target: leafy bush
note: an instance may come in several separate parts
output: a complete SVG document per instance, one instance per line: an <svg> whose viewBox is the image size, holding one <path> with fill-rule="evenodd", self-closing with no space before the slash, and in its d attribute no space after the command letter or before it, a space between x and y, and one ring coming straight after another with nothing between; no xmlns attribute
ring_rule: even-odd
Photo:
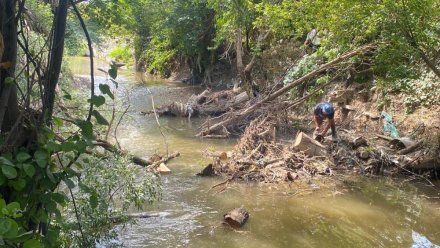
<svg viewBox="0 0 440 248"><path fill-rule="evenodd" d="M123 47L118 45L118 46L111 51L109 53L109 57L110 57L118 61L123 62L127 64L132 64L133 60L133 58L131 50L128 46Z"/></svg>

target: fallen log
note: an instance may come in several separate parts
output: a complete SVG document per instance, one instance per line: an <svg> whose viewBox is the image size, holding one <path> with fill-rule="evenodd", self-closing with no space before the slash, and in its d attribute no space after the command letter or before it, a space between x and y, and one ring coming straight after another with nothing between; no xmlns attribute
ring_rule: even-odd
<svg viewBox="0 0 440 248"><path fill-rule="evenodd" d="M246 210L242 207L238 208L236 208L224 215L224 223L225 223L234 228L239 228L243 226L245 224L249 217L249 214L247 210Z"/></svg>
<svg viewBox="0 0 440 248"><path fill-rule="evenodd" d="M420 141L412 145L407 147L408 148L403 149L398 152L399 155L405 155L414 151L424 142Z"/></svg>
<svg viewBox="0 0 440 248"><path fill-rule="evenodd" d="M222 128L227 125L245 117L256 110L264 104L275 99L280 96L286 93L291 89L303 83L307 82L311 79L321 74L322 72L343 61L361 53L371 50L376 47L372 45L367 45L365 46L350 52L346 53L335 59L321 66L317 69L290 83L286 85L272 94L268 95L261 100L240 112L236 113L233 117L227 119L207 128L199 133L198 136L204 136L209 134Z"/></svg>
<svg viewBox="0 0 440 248"><path fill-rule="evenodd" d="M165 163L171 159L180 156L180 153L176 152L166 157L164 157L159 160L152 158L148 160L128 153L127 151L119 149L115 146L105 140L97 140L92 143L96 146L100 146L106 150L119 155L128 157L133 163L140 165L145 167L155 165L160 165L161 163Z"/></svg>
<svg viewBox="0 0 440 248"><path fill-rule="evenodd" d="M313 157L314 156L322 156L326 154L326 147L309 136L302 132L300 132L297 136L294 143L293 148L297 150L302 151L306 154Z"/></svg>

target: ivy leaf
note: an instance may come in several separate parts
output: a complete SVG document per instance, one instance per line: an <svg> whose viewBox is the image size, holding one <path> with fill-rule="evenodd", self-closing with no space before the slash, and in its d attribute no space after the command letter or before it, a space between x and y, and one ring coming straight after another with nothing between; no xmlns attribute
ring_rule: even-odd
<svg viewBox="0 0 440 248"><path fill-rule="evenodd" d="M93 139L93 126L91 122L89 121L80 121L77 123L78 127L80 127L82 135L86 138L89 139Z"/></svg>
<svg viewBox="0 0 440 248"><path fill-rule="evenodd" d="M64 207L65 205L66 207L67 198L64 194L57 192L53 193L51 193L51 196L52 200Z"/></svg>
<svg viewBox="0 0 440 248"><path fill-rule="evenodd" d="M68 141L61 143L61 150L65 152L69 152L74 151L76 147L74 142Z"/></svg>
<svg viewBox="0 0 440 248"><path fill-rule="evenodd" d="M50 152L58 151L60 149L60 145L57 143L52 141L48 141L46 145L46 149Z"/></svg>
<svg viewBox="0 0 440 248"><path fill-rule="evenodd" d="M53 117L52 120L55 126L60 127L63 125L63 121L62 119L57 117Z"/></svg>
<svg viewBox="0 0 440 248"><path fill-rule="evenodd" d="M116 79L117 75L117 68L114 66L112 66L112 68L108 70L108 73L112 79Z"/></svg>
<svg viewBox="0 0 440 248"><path fill-rule="evenodd" d="M27 176L29 176L31 179L35 174L35 167L31 164L23 164L23 169Z"/></svg>
<svg viewBox="0 0 440 248"><path fill-rule="evenodd" d="M29 153L23 152L19 152L16 157L17 161L21 163L26 161L31 158L31 155L27 154Z"/></svg>
<svg viewBox="0 0 440 248"><path fill-rule="evenodd" d="M94 210L98 205L98 199L96 195L97 194L91 194L89 200L90 205Z"/></svg>
<svg viewBox="0 0 440 248"><path fill-rule="evenodd" d="M5 225L7 230L2 234L3 238L10 239L15 238L18 234L18 225L14 220L7 218L9 219L0 220L0 226L1 226Z"/></svg>
<svg viewBox="0 0 440 248"><path fill-rule="evenodd" d="M24 242L23 247L24 248L42 248L45 246L37 240L33 239L31 239Z"/></svg>
<svg viewBox="0 0 440 248"><path fill-rule="evenodd" d="M94 110L93 110L92 114L100 125L104 125L108 126L109 124L109 123L98 111Z"/></svg>
<svg viewBox="0 0 440 248"><path fill-rule="evenodd" d="M2 173L9 179L13 179L17 177L17 172L15 168L4 164L2 166Z"/></svg>
<svg viewBox="0 0 440 248"><path fill-rule="evenodd" d="M0 163L6 165L8 165L14 167L16 166L8 159L2 156L1 158L0 156Z"/></svg>
<svg viewBox="0 0 440 248"><path fill-rule="evenodd" d="M71 180L67 178L63 179L63 180L69 189L73 189L75 187L75 183Z"/></svg>
<svg viewBox="0 0 440 248"><path fill-rule="evenodd" d="M99 88L102 93L106 94L112 99L114 99L114 96L110 89L109 85L105 84L99 84Z"/></svg>
<svg viewBox="0 0 440 248"><path fill-rule="evenodd" d="M105 97L100 95L101 96L92 96L92 98L88 99L88 102L91 103L97 107L99 107L105 103Z"/></svg>
<svg viewBox="0 0 440 248"><path fill-rule="evenodd" d="M36 151L34 154L34 156L35 160L39 167L44 168L46 167L47 163L47 153L43 151Z"/></svg>
<svg viewBox="0 0 440 248"><path fill-rule="evenodd" d="M26 180L19 178L21 179L19 179L15 181L10 181L9 183L16 191L20 191L24 189L26 186Z"/></svg>

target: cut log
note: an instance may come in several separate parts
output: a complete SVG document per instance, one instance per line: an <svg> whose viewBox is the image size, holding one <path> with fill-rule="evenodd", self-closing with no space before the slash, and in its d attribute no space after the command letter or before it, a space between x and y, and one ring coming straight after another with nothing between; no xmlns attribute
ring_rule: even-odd
<svg viewBox="0 0 440 248"><path fill-rule="evenodd" d="M249 214L247 210L246 210L242 207L238 208L236 208L224 215L224 222L234 228L239 228L243 226L245 224L249 217Z"/></svg>
<svg viewBox="0 0 440 248"><path fill-rule="evenodd" d="M163 163L162 163L157 167L156 171L160 173L161 174L170 174L171 172L171 170Z"/></svg>
<svg viewBox="0 0 440 248"><path fill-rule="evenodd" d="M322 156L326 154L326 147L309 136L302 132L300 132L297 136L294 143L293 148L302 151L306 154L310 156Z"/></svg>

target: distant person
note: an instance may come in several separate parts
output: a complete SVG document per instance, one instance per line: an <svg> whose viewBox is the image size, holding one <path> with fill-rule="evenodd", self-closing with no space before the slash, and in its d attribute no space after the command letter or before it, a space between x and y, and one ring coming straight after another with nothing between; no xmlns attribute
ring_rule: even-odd
<svg viewBox="0 0 440 248"><path fill-rule="evenodd" d="M306 39L304 43L304 45L310 47L314 53L320 46L320 40L318 36L318 33L316 29L312 29L307 35Z"/></svg>
<svg viewBox="0 0 440 248"><path fill-rule="evenodd" d="M335 112L333 107L331 103L327 102L321 102L315 106L314 111L315 135L320 136L321 141L324 136L326 135L328 130L331 128L332 134L332 138L335 139L337 138L335 125L334 118L334 114ZM324 119L328 119L327 123L323 129L321 130Z"/></svg>

